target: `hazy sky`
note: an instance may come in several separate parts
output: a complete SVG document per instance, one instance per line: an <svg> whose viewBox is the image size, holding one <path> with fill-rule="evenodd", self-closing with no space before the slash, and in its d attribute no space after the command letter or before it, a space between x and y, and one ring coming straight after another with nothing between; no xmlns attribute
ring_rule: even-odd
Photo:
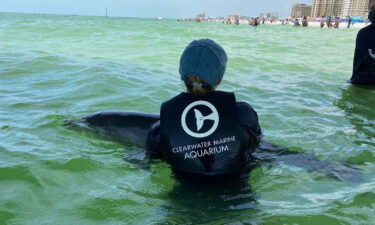
<svg viewBox="0 0 375 225"><path fill-rule="evenodd" d="M64 14L93 15L105 15L105 8L108 8L108 12L110 16L139 17L152 17L157 16L174 18L183 17L194 17L196 14L204 12L209 16L224 16L233 13L250 16L255 16L262 12L277 12L281 16L288 16L291 12L292 5L296 3L303 3L312 4L312 0L0 0L0 12L16 12L39 13Z"/></svg>

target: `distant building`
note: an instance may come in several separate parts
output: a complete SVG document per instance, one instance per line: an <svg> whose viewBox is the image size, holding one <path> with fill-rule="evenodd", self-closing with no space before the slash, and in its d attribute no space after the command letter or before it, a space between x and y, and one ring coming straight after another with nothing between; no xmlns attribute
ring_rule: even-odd
<svg viewBox="0 0 375 225"><path fill-rule="evenodd" d="M278 18L278 14L276 13L271 13L270 18L273 19L277 19Z"/></svg>
<svg viewBox="0 0 375 225"><path fill-rule="evenodd" d="M260 13L260 17L259 15L260 18L271 19L276 19L278 18L278 14L276 13Z"/></svg>
<svg viewBox="0 0 375 225"><path fill-rule="evenodd" d="M341 12L341 16L343 17L350 16L367 16L368 14L368 10L369 0L343 0L342 8Z"/></svg>
<svg viewBox="0 0 375 225"><path fill-rule="evenodd" d="M312 7L311 5L301 4L294 4L292 8L292 12L291 16L294 18L310 17L311 15Z"/></svg>
<svg viewBox="0 0 375 225"><path fill-rule="evenodd" d="M200 13L202 14L197 14L196 16L196 20L197 19L203 20L206 19L206 14L204 13Z"/></svg>
<svg viewBox="0 0 375 225"><path fill-rule="evenodd" d="M368 8L369 0L314 0L314 4L313 4L311 16L313 17L334 16L339 16L343 17L350 16L367 16L368 14Z"/></svg>
<svg viewBox="0 0 375 225"><path fill-rule="evenodd" d="M342 6L343 4L343 0L314 0L311 16L317 18L323 17L326 16L337 16L341 15Z"/></svg>
<svg viewBox="0 0 375 225"><path fill-rule="evenodd" d="M260 13L260 16L258 17L263 18L267 18L265 19L270 18L270 13Z"/></svg>
<svg viewBox="0 0 375 225"><path fill-rule="evenodd" d="M231 20L235 20L240 18L242 16L238 14L229 14L231 15L227 15L226 18L230 18Z"/></svg>

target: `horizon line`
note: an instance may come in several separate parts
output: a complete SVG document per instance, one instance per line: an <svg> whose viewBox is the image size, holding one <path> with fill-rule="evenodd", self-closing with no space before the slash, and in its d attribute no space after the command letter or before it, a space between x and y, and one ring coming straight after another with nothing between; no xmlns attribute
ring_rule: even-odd
<svg viewBox="0 0 375 225"><path fill-rule="evenodd" d="M83 16L102 17L106 17L105 13L102 15L85 14L81 14L61 13L54 13L34 12L24 12L4 11L0 11L0 13L5 13L24 14L28 14L47 15L52 15L71 16ZM164 19L177 19L186 18L186 19L190 18L192 19L196 17L173 17L153 16L149 17L133 16L112 16L108 15L107 17L118 18L148 18L153 19L151 18L156 18L160 17ZM220 18L224 17L225 18L229 15L233 15L236 13L232 13L225 16L219 16L213 17L207 16L210 18ZM245 15L242 15L240 16L252 17L254 16ZM290 16L287 16L283 18L286 18ZM273 12L277 14L279 13L275 12ZM258 13L259 15L263 13Z"/></svg>
<svg viewBox="0 0 375 225"><path fill-rule="evenodd" d="M0 11L0 13L19 14L31 14L44 15L48 15L67 16L78 16L97 17L106 17L106 15L101 15L83 14L79 14L61 13L50 13L32 12L22 12L4 11ZM130 16L112 16L108 15L107 17L116 18L140 18L151 19L160 17L164 19L177 19L179 18L167 17L156 16L150 17Z"/></svg>

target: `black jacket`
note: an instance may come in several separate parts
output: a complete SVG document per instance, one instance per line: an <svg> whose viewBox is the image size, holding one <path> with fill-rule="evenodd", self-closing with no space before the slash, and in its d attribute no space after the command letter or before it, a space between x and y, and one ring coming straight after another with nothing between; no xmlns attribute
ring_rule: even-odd
<svg viewBox="0 0 375 225"><path fill-rule="evenodd" d="M350 82L357 85L375 85L375 24L372 24L364 28L359 31L357 36L353 67L353 73Z"/></svg>
<svg viewBox="0 0 375 225"><path fill-rule="evenodd" d="M237 110L239 119L241 123L249 133L251 138L252 138L251 142L255 144L259 142L263 135L258 121L258 116L255 110L248 103L242 102L237 102ZM146 148L147 152L151 157L156 158L162 158L161 150L160 133L160 120L152 125L146 141Z"/></svg>

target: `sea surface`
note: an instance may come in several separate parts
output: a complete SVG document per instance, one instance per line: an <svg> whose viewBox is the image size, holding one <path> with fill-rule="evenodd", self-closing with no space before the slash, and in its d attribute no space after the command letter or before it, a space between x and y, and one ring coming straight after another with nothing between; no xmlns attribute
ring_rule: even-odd
<svg viewBox="0 0 375 225"><path fill-rule="evenodd" d="M351 76L353 54L357 29L294 28L290 26L265 25L256 28L243 24L238 26L219 23L179 23L174 20L156 20L152 19L0 13L0 224L10 225L133 224L293 224L310 225L317 224L375 224L375 90L350 86L346 82ZM143 149L126 145L103 135L67 127L64 121L77 119L87 114L108 110L127 110L158 113L161 103L183 91L178 71L180 55L191 40L209 37L223 46L229 57L226 74L219 90L236 92L237 100L249 102L257 110L266 141L302 153L313 154L317 159L352 168L363 175L357 179L346 179L345 170L338 167L328 176L320 170L309 169L309 161L301 163L271 163L255 168L246 182L233 188L226 188L219 184L205 185L194 185L182 183L174 177L167 164L157 160L149 161Z"/></svg>

